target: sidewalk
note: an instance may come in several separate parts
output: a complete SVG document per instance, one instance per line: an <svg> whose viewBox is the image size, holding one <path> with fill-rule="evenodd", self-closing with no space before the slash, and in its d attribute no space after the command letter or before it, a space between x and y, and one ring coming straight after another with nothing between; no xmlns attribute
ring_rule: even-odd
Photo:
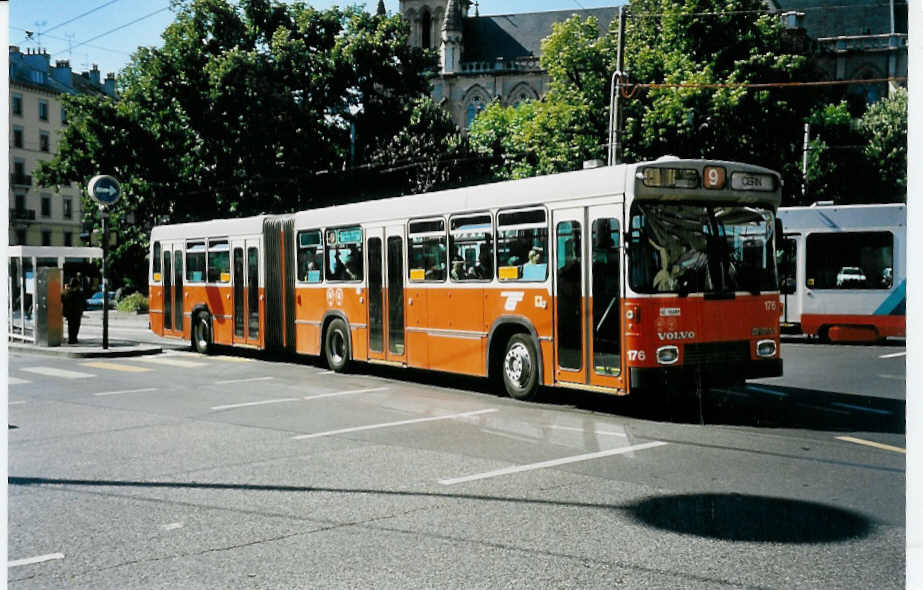
<svg viewBox="0 0 923 590"><path fill-rule="evenodd" d="M45 347L18 340L8 340L8 351L78 358L101 357L123 357L158 354L165 348L188 348L189 344L174 339L170 340L161 338L149 330L147 314L126 313L110 310L108 319L109 335L108 349L102 348L102 310L84 311L77 344L66 344L67 330L65 319L63 331L63 343L56 347Z"/></svg>

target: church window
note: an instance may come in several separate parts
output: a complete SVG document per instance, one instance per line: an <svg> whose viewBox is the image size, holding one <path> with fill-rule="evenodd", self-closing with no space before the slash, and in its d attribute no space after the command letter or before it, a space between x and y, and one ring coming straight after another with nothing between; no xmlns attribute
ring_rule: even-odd
<svg viewBox="0 0 923 590"><path fill-rule="evenodd" d="M431 48L431 39L432 19L429 11L425 9L421 17L421 44L422 48L427 49Z"/></svg>

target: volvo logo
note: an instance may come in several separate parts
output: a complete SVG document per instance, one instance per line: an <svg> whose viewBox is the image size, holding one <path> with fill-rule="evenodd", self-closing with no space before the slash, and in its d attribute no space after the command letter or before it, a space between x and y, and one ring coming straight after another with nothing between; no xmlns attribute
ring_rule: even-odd
<svg viewBox="0 0 923 590"><path fill-rule="evenodd" d="M691 339L695 338L695 331L672 331L670 332L657 332L658 338L661 340L666 340L670 341L675 340Z"/></svg>

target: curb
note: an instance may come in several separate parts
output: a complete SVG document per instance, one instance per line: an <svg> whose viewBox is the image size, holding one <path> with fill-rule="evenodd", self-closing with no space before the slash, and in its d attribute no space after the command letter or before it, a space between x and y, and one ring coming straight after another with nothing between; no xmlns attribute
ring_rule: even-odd
<svg viewBox="0 0 923 590"><path fill-rule="evenodd" d="M41 347L30 344L7 342L10 353L14 351L49 356L59 356L73 358L118 357L129 357L159 354L163 352L162 346L137 344L132 346L119 346L114 348L104 349L100 347L73 348L67 347Z"/></svg>

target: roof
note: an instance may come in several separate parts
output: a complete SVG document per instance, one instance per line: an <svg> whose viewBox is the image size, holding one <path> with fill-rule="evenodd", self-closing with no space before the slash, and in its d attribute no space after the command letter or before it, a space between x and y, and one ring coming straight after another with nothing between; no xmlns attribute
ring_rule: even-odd
<svg viewBox="0 0 923 590"><path fill-rule="evenodd" d="M564 21L574 15L578 15L584 19L590 16L596 17L600 24L600 31L605 33L610 22L617 17L618 7L579 10L568 10L488 16L470 17L463 18L464 52L463 61L493 61L499 58L508 59L541 55L541 41L552 33L552 24Z"/></svg>
<svg viewBox="0 0 923 590"><path fill-rule="evenodd" d="M73 72L69 72L71 82L69 86L56 79L54 74L55 68L50 68L47 54L32 53L27 55L19 52L17 47L11 46L9 56L9 72L10 82L23 86L56 94L93 94L103 96L111 96L107 93L103 83L97 83L91 80L88 75Z"/></svg>
<svg viewBox="0 0 923 590"><path fill-rule="evenodd" d="M890 3L879 0L772 0L772 4L783 12L793 11L805 13L801 23L808 35L815 39L842 36L890 34ZM895 17L898 33L906 33L907 11L907 3L903 0L895 0Z"/></svg>

